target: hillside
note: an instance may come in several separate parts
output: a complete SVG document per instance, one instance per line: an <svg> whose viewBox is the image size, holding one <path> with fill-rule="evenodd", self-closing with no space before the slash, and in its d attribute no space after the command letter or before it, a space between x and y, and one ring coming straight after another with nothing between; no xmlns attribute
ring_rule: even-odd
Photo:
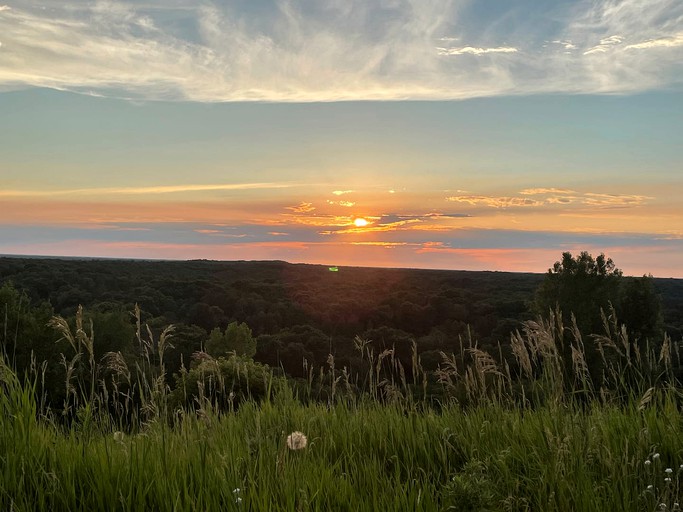
<svg viewBox="0 0 683 512"><path fill-rule="evenodd" d="M93 314L98 352L126 350L133 336L130 313L137 302L142 310L142 320L157 331L170 324L175 325L174 350L169 352L167 364L171 374L203 347L213 328L224 330L231 322L246 323L257 342L256 361L283 368L290 376L303 376L302 360L313 366L324 365L330 353L336 356L339 366L356 367L358 355L352 342L357 335L373 343L378 352L392 346L403 360L409 360L412 340L416 340L424 367L434 371L441 359L440 352L459 352L461 338L469 338L494 354L499 343L506 345L512 332L533 316L529 308L544 274L339 267L336 272L319 265L290 264L278 261L253 262L95 260L2 257L0 261L0 284L8 282L27 294L33 307L47 301L45 309L67 318L74 315L79 304ZM665 329L676 341L683 335L683 280L654 279L656 290L662 299Z"/></svg>

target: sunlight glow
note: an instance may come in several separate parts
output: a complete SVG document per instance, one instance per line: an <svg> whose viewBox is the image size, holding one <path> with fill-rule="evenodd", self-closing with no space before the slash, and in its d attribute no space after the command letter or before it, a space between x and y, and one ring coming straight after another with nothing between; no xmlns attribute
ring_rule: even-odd
<svg viewBox="0 0 683 512"><path fill-rule="evenodd" d="M354 224L357 227L364 227L368 225L368 221L365 219L361 217L359 217L353 220Z"/></svg>

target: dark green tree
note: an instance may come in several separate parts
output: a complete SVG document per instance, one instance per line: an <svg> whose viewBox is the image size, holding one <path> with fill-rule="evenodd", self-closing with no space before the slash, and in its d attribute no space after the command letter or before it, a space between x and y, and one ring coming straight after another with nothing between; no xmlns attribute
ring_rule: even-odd
<svg viewBox="0 0 683 512"><path fill-rule="evenodd" d="M663 316L661 310L661 301L655 290L653 276L648 275L638 278L626 278L622 286L619 311L620 319L627 327L631 340L637 340L642 344L646 339L655 342L661 338L663 331Z"/></svg>
<svg viewBox="0 0 683 512"><path fill-rule="evenodd" d="M213 329L206 344L206 352L213 357L227 356L232 352L239 356L253 357L256 352L256 342L252 335L252 331L246 323L231 322L223 333L219 328Z"/></svg>
<svg viewBox="0 0 683 512"><path fill-rule="evenodd" d="M548 271L544 280L536 292L534 308L536 313L545 316L557 307L561 310L565 326L571 326L571 314L575 316L580 331L585 335L602 332L602 321L601 310L607 311L611 305L617 306L619 299L619 289L623 272L617 268L612 260L601 254L595 258L585 250L575 257L569 252L562 253L562 261L557 261Z"/></svg>

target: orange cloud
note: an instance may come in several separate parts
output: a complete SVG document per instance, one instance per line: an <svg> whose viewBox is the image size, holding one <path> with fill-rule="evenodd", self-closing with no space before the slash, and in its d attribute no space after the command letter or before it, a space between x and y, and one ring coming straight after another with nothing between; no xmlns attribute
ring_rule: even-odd
<svg viewBox="0 0 683 512"><path fill-rule="evenodd" d="M308 213L315 210L316 209L311 202L303 202L296 206L293 206L287 207L285 208L292 211L295 213Z"/></svg>
<svg viewBox="0 0 683 512"><path fill-rule="evenodd" d="M575 194L576 192L572 190L567 189L549 188L531 188L529 189L520 190L520 194L527 195L556 194L561 195Z"/></svg>
<svg viewBox="0 0 683 512"><path fill-rule="evenodd" d="M88 188L44 190L40 189L25 190L0 190L0 197L49 197L74 195L83 196L139 195L173 194L193 192L246 190L288 188L293 186L292 184L280 183L240 183L236 184L191 184L164 186L126 187L98 187Z"/></svg>
<svg viewBox="0 0 683 512"><path fill-rule="evenodd" d="M542 206L545 202L528 198L512 197L497 197L470 195L463 196L451 196L446 198L447 201L466 203L472 205L477 205L481 204L489 207L496 208L523 207L531 207Z"/></svg>

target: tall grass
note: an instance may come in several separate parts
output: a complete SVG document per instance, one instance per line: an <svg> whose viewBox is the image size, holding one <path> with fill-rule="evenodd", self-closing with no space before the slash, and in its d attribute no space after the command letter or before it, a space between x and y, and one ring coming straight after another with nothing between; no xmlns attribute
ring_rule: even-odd
<svg viewBox="0 0 683 512"><path fill-rule="evenodd" d="M90 345L95 333L77 320L75 332L55 318L55 326L72 344L73 355L66 358L68 398L63 407L68 421L44 407L36 396L39 372L20 377L3 361L0 365L0 510L274 510L522 510L650 511L672 509L680 502L683 473L683 428L680 387L675 378L677 345L667 339L659 350L630 341L612 314L605 315L605 332L596 338L599 372L590 367L586 342L575 327L562 327L561 316L553 313L547 319L529 323L511 338L509 358L482 351L472 339L463 340L459 354L447 354L435 376L421 368L416 345L411 367L406 371L391 350L376 354L363 339L356 346L369 367L366 376L337 368L332 356L324 369L311 372L304 388L270 384L267 394L234 402L237 380L218 382L225 375L209 368L228 368L239 376L249 368L236 358L233 366L201 356L189 374L205 376L198 398L181 407L173 406L159 351L170 347L171 331L156 339L138 322L138 340L143 358L133 370L112 353L98 359ZM303 432L309 440L305 448L291 451L286 438L293 431ZM439 386L441 399L435 404L428 396L427 387ZM313 400L324 387L324 401Z"/></svg>

